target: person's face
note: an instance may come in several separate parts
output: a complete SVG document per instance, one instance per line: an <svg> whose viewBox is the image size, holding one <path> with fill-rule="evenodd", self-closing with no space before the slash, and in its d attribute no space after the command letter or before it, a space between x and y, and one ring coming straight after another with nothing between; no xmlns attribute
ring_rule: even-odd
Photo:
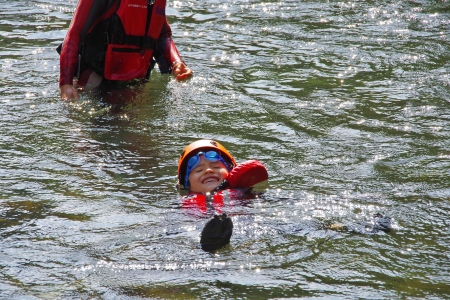
<svg viewBox="0 0 450 300"><path fill-rule="evenodd" d="M189 188L191 192L210 192L222 183L223 180L227 178L229 173L226 167L223 163L219 161L213 162L207 160L202 156L200 156L200 161L198 165L192 170L188 178L189 180Z"/></svg>

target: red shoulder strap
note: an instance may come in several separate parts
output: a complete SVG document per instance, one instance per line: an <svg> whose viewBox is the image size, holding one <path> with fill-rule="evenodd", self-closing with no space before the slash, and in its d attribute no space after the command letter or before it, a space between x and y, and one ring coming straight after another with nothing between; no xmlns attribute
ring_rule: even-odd
<svg viewBox="0 0 450 300"><path fill-rule="evenodd" d="M166 0L156 0L154 4L153 3L152 17L151 15L150 29L147 35L151 37L156 40L158 39L161 33L164 24L166 20Z"/></svg>

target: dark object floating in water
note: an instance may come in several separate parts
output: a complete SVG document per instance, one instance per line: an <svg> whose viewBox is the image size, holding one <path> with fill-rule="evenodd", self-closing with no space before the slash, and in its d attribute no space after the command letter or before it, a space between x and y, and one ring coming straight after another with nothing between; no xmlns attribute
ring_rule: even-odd
<svg viewBox="0 0 450 300"><path fill-rule="evenodd" d="M374 215L374 225L370 224L366 225L366 229L368 229L370 233L376 233L380 231L386 232L386 233L390 231L392 227L391 222L391 218L386 216L382 215L378 213Z"/></svg>
<svg viewBox="0 0 450 300"><path fill-rule="evenodd" d="M201 248L205 251L211 252L219 249L229 243L232 235L233 225L232 220L224 213L221 215L216 215L210 220L206 224L202 231L200 240Z"/></svg>
<svg viewBox="0 0 450 300"><path fill-rule="evenodd" d="M388 233L392 229L391 218L386 216L384 216L379 213L373 215L374 219L370 222L365 222L361 224L357 224L349 226L340 224L332 224L328 227L331 229L338 230L342 230L355 233L368 234L376 234L382 232Z"/></svg>

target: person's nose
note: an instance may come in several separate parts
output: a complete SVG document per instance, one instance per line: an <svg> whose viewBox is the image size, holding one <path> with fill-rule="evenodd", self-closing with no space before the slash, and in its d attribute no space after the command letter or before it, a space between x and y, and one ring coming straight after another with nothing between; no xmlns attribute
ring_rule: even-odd
<svg viewBox="0 0 450 300"><path fill-rule="evenodd" d="M205 173L213 173L214 172L212 168L211 167L207 167L205 171Z"/></svg>

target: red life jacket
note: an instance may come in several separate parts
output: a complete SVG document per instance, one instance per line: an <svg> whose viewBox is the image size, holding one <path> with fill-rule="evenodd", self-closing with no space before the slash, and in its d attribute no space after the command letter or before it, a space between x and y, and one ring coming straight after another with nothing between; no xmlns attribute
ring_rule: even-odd
<svg viewBox="0 0 450 300"><path fill-rule="evenodd" d="M205 213L207 212L207 206L208 200L205 194L201 193L190 193L182 197L181 202L182 207L192 210L197 210L198 212ZM218 214L222 214L222 209L224 205L223 192L220 192L212 195L210 200L212 205L213 210Z"/></svg>
<svg viewBox="0 0 450 300"><path fill-rule="evenodd" d="M156 0L153 5L148 6L148 0L121 0L119 4L106 13L99 17L99 21L89 30L81 50L81 58L82 68L91 68L106 79L111 80L119 80L123 81L146 77L149 73L154 50L164 24L166 21L165 9L166 5L166 0Z"/></svg>
<svg viewBox="0 0 450 300"><path fill-rule="evenodd" d="M255 193L247 188L248 189L228 189L224 191L220 191L215 193L211 193L208 197L205 193L197 193L191 192L181 197L181 204L182 208L189 209L190 212L195 213L199 212L203 214L208 212L208 208L217 214L222 214L225 204L229 210L229 208L240 204L244 201L257 198L259 195Z"/></svg>

